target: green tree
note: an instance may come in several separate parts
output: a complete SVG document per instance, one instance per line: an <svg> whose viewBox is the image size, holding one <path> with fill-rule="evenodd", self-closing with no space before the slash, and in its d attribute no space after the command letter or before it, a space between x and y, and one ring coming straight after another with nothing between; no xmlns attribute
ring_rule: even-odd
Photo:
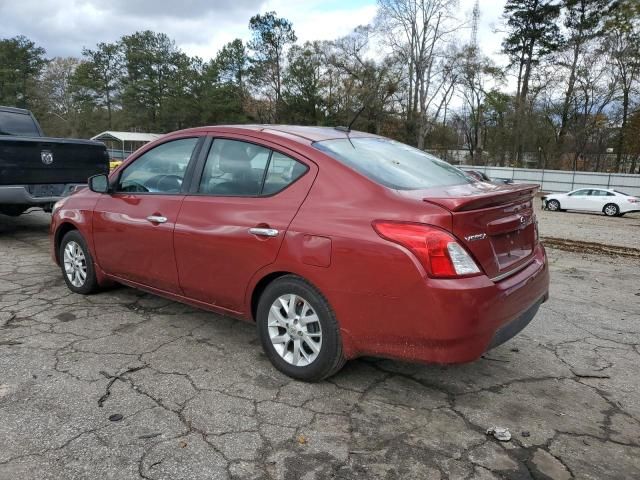
<svg viewBox="0 0 640 480"><path fill-rule="evenodd" d="M282 99L282 83L285 66L285 56L287 48L294 43L297 39L291 22L286 19L277 17L275 12L269 12L262 15L258 14L250 19L249 26L253 36L249 46L253 53L253 74L257 84L266 88L267 92L273 103L273 123L278 122Z"/></svg>
<svg viewBox="0 0 640 480"><path fill-rule="evenodd" d="M248 96L247 85L247 77L249 73L249 60L245 46L239 38L227 44L219 51L214 60L207 65L203 72L207 87L206 92L207 102L210 106L205 115L209 122L221 122L230 121L243 122L247 120L244 111L245 100Z"/></svg>
<svg viewBox="0 0 640 480"><path fill-rule="evenodd" d="M560 6L552 0L508 0L504 8L503 16L506 22L507 29L506 36L502 44L503 52L509 56L511 63L517 70L517 91L515 101L514 150L514 158L516 166L520 166L523 156L524 119L526 112L532 70L543 58L557 49L560 41L559 27L556 22L560 14Z"/></svg>
<svg viewBox="0 0 640 480"><path fill-rule="evenodd" d="M4 105L30 108L33 96L33 84L39 76L47 62L45 58L45 50L24 36L17 36L13 38L0 40L0 104Z"/></svg>
<svg viewBox="0 0 640 480"><path fill-rule="evenodd" d="M179 67L175 64L180 60L180 54L174 42L166 34L149 31L145 31L122 37L121 42L123 48L125 73L123 80L123 105L135 126L148 130L166 130L170 125L165 122L165 104L170 93L170 81L175 72Z"/></svg>
<svg viewBox="0 0 640 480"><path fill-rule="evenodd" d="M600 35L602 23L602 13L610 0L563 0L564 14L564 25L567 33L560 46L569 53L568 60L560 60L560 65L568 69L568 77L560 114L560 127L558 137L558 142L561 147L565 141L568 131L570 116L570 111L574 97L578 70L580 66L580 61L588 50L589 42Z"/></svg>
<svg viewBox="0 0 640 480"><path fill-rule="evenodd" d="M236 39L223 46L216 56L214 62L217 69L219 82L235 84L242 92L245 88L246 77L248 72L248 55L245 47L241 39Z"/></svg>
<svg viewBox="0 0 640 480"><path fill-rule="evenodd" d="M91 98L95 106L107 108L107 127L111 130L113 122L113 109L119 105L121 94L124 58L121 45L117 43L98 43L94 50L83 47L82 54L85 61L78 67L75 77L75 84L86 89L84 93Z"/></svg>
<svg viewBox="0 0 640 480"><path fill-rule="evenodd" d="M617 143L616 160L616 171L620 171L622 164L622 160L625 150L627 133L627 127L631 110L632 93L640 80L640 4L635 0L616 0L610 7L605 25L605 41L602 48L609 54L616 73L620 94L621 107L620 126Z"/></svg>
<svg viewBox="0 0 640 480"><path fill-rule="evenodd" d="M323 56L318 42L313 43L308 42L301 46L294 46L290 49L288 57L288 68L284 80L284 103L288 122L309 125L319 125L322 121L322 108L323 102L321 89Z"/></svg>
<svg viewBox="0 0 640 480"><path fill-rule="evenodd" d="M484 116L485 126L485 144L484 149L491 153L492 158L496 161L499 166L507 166L507 155L512 144L513 107L515 103L513 97L496 89L493 89L487 93L485 100Z"/></svg>

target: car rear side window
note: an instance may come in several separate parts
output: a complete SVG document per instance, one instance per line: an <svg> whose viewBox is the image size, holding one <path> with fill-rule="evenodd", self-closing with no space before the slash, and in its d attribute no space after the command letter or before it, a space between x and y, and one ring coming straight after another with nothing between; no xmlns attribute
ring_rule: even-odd
<svg viewBox="0 0 640 480"><path fill-rule="evenodd" d="M21 113L2 111L0 111L0 135L23 136L29 136L38 137L40 136L40 132L31 115Z"/></svg>
<svg viewBox="0 0 640 480"><path fill-rule="evenodd" d="M307 167L301 163L281 153L247 142L225 139L215 139L208 155L199 186L199 193L218 196L269 196L281 191L306 172Z"/></svg>
<svg viewBox="0 0 640 480"><path fill-rule="evenodd" d="M398 142L382 138L372 137L360 138L356 137L315 142L313 146L379 184L393 189L404 190L411 190L473 183L463 171L433 156L422 151Z"/></svg>
<svg viewBox="0 0 640 480"><path fill-rule="evenodd" d="M177 193L181 191L183 179L194 149L199 139L195 138L185 138L164 143L144 153L124 169L119 180L117 190L121 192L150 193Z"/></svg>
<svg viewBox="0 0 640 480"><path fill-rule="evenodd" d="M269 165L265 179L262 195L272 195L282 190L294 182L299 178L307 171L307 167L301 163L279 152L273 152L270 160Z"/></svg>

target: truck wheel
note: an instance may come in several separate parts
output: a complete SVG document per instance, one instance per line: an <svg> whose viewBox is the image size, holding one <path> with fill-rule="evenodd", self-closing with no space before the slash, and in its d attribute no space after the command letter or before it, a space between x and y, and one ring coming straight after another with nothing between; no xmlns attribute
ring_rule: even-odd
<svg viewBox="0 0 640 480"><path fill-rule="evenodd" d="M9 216L16 217L20 215L25 212L28 208L24 206L20 205L3 205L5 206L0 206L0 214L3 214Z"/></svg>
<svg viewBox="0 0 640 480"><path fill-rule="evenodd" d="M267 357L278 370L293 378L310 382L319 381L332 375L341 369L345 362L338 324L334 313L325 297L314 287L301 278L293 275L287 275L277 279L267 286L260 298L257 309L257 324L258 334Z"/></svg>
<svg viewBox="0 0 640 480"><path fill-rule="evenodd" d="M61 242L59 250L59 260L64 279L67 286L72 292L86 295L94 292L98 290L98 284L95 272L94 262L84 239L80 233L76 230L72 230L65 235Z"/></svg>

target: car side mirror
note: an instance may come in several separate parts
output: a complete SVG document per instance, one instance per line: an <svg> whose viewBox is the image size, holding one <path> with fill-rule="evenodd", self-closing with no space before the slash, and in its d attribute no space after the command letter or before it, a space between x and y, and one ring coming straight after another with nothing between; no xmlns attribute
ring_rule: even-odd
<svg viewBox="0 0 640 480"><path fill-rule="evenodd" d="M109 180L107 174L100 174L92 176L88 180L88 185L90 190L96 193L109 193Z"/></svg>

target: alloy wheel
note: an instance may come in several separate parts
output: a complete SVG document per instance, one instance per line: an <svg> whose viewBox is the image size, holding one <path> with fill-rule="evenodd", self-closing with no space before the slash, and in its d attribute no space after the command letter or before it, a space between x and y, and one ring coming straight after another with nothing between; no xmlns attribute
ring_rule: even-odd
<svg viewBox="0 0 640 480"><path fill-rule="evenodd" d="M87 275L87 264L84 252L81 246L76 241L69 241L64 248L63 258L65 274L66 274L69 281L74 287L82 287L86 281Z"/></svg>
<svg viewBox="0 0 640 480"><path fill-rule="evenodd" d="M275 351L289 364L299 367L308 366L316 360L322 348L322 330L319 318L307 300L295 294L285 294L277 298L270 307L268 318L268 334Z"/></svg>
<svg viewBox="0 0 640 480"><path fill-rule="evenodd" d="M604 213L609 216L614 216L618 213L618 209L613 205L607 205L605 208Z"/></svg>

